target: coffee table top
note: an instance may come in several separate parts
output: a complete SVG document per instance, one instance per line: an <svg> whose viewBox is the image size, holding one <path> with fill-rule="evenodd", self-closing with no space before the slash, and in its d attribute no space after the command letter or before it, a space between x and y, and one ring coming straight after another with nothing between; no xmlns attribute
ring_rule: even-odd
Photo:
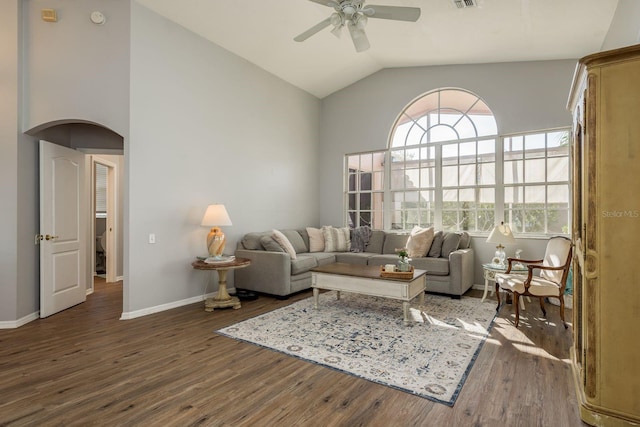
<svg viewBox="0 0 640 427"><path fill-rule="evenodd" d="M330 274L342 275L367 278L383 280L400 281L404 282L413 280L425 274L428 271L414 269L414 274L412 279L408 279L388 277L382 277L381 274L380 266L339 263L333 263L311 269L312 272Z"/></svg>

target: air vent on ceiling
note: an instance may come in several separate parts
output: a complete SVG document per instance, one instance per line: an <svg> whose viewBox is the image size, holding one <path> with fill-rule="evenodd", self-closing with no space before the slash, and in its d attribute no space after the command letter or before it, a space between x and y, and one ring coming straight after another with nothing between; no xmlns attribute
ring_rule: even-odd
<svg viewBox="0 0 640 427"><path fill-rule="evenodd" d="M461 8L476 7L477 5L476 0L453 0L454 3L457 8Z"/></svg>

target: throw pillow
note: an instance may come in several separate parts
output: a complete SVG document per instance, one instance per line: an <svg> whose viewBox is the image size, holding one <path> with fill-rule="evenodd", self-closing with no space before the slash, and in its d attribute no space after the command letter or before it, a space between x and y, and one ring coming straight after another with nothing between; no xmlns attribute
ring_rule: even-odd
<svg viewBox="0 0 640 427"><path fill-rule="evenodd" d="M302 237L297 230L280 230L286 237L291 244L297 254L307 252L307 248Z"/></svg>
<svg viewBox="0 0 640 427"><path fill-rule="evenodd" d="M406 248L410 258L425 257L430 248L434 238L434 227L422 228L416 225L412 230L407 241Z"/></svg>
<svg viewBox="0 0 640 427"><path fill-rule="evenodd" d="M428 256L431 257L436 257L436 258L440 257L442 248L443 240L444 238L443 231L439 231L434 234L434 238L430 250L429 248Z"/></svg>
<svg viewBox="0 0 640 427"><path fill-rule="evenodd" d="M444 234L444 240L443 240L441 256L445 258L449 257L450 253L458 249L460 241L461 236L459 234L452 232Z"/></svg>
<svg viewBox="0 0 640 427"><path fill-rule="evenodd" d="M309 252L323 252L325 248L325 244L324 235L322 230L317 228L307 227L306 230L309 236Z"/></svg>
<svg viewBox="0 0 640 427"><path fill-rule="evenodd" d="M292 245L284 234L278 230L274 229L272 233L272 238L281 246L284 251L289 254L292 260L294 260L297 258L296 253Z"/></svg>
<svg viewBox="0 0 640 427"><path fill-rule="evenodd" d="M348 227L338 228L330 226L323 226L322 229L324 237L325 245L324 252L345 252L350 250L350 231Z"/></svg>
<svg viewBox="0 0 640 427"><path fill-rule="evenodd" d="M268 236L263 236L260 238L260 242L265 251L281 252L285 252L282 248L272 237L267 235Z"/></svg>
<svg viewBox="0 0 640 427"><path fill-rule="evenodd" d="M457 233L461 236L460 240L459 247L458 249L467 249L470 247L471 239L469 233L465 231L466 232Z"/></svg>

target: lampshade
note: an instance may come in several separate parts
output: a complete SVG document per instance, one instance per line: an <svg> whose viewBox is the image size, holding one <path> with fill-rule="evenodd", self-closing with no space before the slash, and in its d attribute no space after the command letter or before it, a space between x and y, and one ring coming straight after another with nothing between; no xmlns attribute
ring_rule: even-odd
<svg viewBox="0 0 640 427"><path fill-rule="evenodd" d="M224 205L220 204L216 204L208 206L201 223L202 226L228 226L232 225L230 218Z"/></svg>
<svg viewBox="0 0 640 427"><path fill-rule="evenodd" d="M488 237L487 242L499 245L512 244L516 244L515 238L509 226L504 224L502 221L501 224L495 226Z"/></svg>

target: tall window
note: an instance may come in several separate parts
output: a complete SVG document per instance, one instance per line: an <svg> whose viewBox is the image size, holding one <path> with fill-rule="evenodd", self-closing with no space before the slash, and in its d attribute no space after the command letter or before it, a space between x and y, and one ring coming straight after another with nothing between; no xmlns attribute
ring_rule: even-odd
<svg viewBox="0 0 640 427"><path fill-rule="evenodd" d="M383 202L384 180L384 166L385 152L374 152L347 156L347 220L350 227L362 226L366 225L376 229L384 229Z"/></svg>
<svg viewBox="0 0 640 427"><path fill-rule="evenodd" d="M569 233L569 130L561 130L504 137L504 206L505 220L509 222L515 232L546 234Z"/></svg>
<svg viewBox="0 0 640 427"><path fill-rule="evenodd" d="M438 228L455 231L459 230L482 231L489 230L494 224L495 186L495 146L497 129L494 117L487 105L473 93L458 89L442 89L427 94L417 99L401 113L394 126L390 143L392 170L390 189L392 200L392 220L390 226L394 229L409 229L416 225L434 225Z"/></svg>

